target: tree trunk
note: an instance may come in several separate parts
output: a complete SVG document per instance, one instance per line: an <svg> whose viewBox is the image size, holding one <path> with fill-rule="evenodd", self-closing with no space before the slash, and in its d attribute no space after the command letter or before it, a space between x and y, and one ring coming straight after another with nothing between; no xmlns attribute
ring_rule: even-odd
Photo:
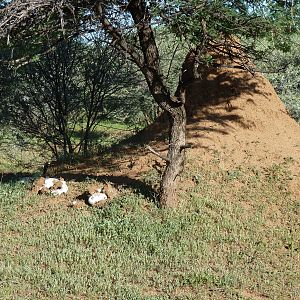
<svg viewBox="0 0 300 300"><path fill-rule="evenodd" d="M89 136L89 129L86 129L83 140L83 152L84 156L88 157L87 156L88 154L88 150Z"/></svg>
<svg viewBox="0 0 300 300"><path fill-rule="evenodd" d="M176 207L178 204L178 196L176 191L180 174L183 170L185 158L186 132L186 114L184 105L174 108L170 115L170 142L168 154L168 159L166 168L164 172L161 184L160 191L160 207Z"/></svg>
<svg viewBox="0 0 300 300"><path fill-rule="evenodd" d="M162 180L160 190L160 203L161 207L175 207L178 203L176 188L179 175L182 171L185 158L185 153L186 139L185 135L186 131L186 114L184 105L185 101L185 90L182 83L179 84L175 97L170 97L170 91L164 81L164 77L161 70L160 60L160 56L153 31L151 25L151 14L148 9L148 1L140 0L133 0L128 2L126 8L131 15L135 23L142 55L136 51L136 47L128 43L126 39L110 22L105 14L105 9L101 1L95 7L96 13L100 18L104 30L110 34L117 48L121 51L132 61L137 65L144 75L151 93L156 102L162 109L168 113L170 120L170 142L167 161L167 165Z"/></svg>
<svg viewBox="0 0 300 300"><path fill-rule="evenodd" d="M70 138L69 136L68 139L68 159L70 162L73 161L74 157L74 150L71 139Z"/></svg>

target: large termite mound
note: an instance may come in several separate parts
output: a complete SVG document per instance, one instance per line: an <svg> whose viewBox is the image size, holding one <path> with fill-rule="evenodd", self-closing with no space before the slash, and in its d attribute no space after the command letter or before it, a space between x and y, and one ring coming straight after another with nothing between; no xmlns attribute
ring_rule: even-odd
<svg viewBox="0 0 300 300"><path fill-rule="evenodd" d="M200 155L199 160L205 160L212 153L218 153L225 163L233 164L246 162L253 165L275 163L284 158L290 158L298 162L300 157L300 125L290 117L284 105L279 98L271 84L262 74L257 72L253 73L241 68L239 64L224 60L216 67L208 67L200 72L200 78L192 80L188 85L186 93L187 127L188 142L193 144L193 148L189 150L189 154ZM162 132L166 131L167 125L161 116L157 122L138 134L136 139L148 141L153 141L163 136ZM186 69L187 73L192 71Z"/></svg>
<svg viewBox="0 0 300 300"><path fill-rule="evenodd" d="M199 71L199 79L193 79L192 70L187 64L186 75L188 79L186 94L187 126L187 141L194 146L186 151L193 165L205 163L217 158L224 169L236 168L237 166L267 168L273 165L288 161L292 162L292 171L295 185L300 188L299 174L300 146L300 125L290 117L284 105L279 98L269 81L259 72L252 73L242 68L239 63L234 63L227 60L218 58L218 67L206 67ZM166 139L167 133L166 119L162 116L152 125L144 130L136 136L136 140L144 141L151 144L161 151L166 151L168 143Z"/></svg>
<svg viewBox="0 0 300 300"><path fill-rule="evenodd" d="M231 164L244 163L255 165L275 163L284 158L290 158L298 162L300 155L300 126L288 114L283 104L266 78L259 73L252 74L233 64L209 70L203 74L203 78L196 80L189 85L187 92L187 105L188 121L187 132L189 141L195 145L195 153L201 153L218 152L222 160Z"/></svg>

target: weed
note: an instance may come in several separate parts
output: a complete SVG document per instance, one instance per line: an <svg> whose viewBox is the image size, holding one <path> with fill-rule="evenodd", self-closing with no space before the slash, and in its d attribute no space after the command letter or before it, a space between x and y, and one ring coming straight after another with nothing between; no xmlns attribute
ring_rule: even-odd
<svg viewBox="0 0 300 300"><path fill-rule="evenodd" d="M153 188L153 189L158 190L158 189L160 185L161 178L161 174L155 169L153 169L144 174L143 178L142 178L145 183Z"/></svg>

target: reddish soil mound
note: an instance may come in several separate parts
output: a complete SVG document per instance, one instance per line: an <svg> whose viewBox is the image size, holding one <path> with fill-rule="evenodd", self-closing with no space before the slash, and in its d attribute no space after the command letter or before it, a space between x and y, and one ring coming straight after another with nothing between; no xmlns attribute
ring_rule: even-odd
<svg viewBox="0 0 300 300"><path fill-rule="evenodd" d="M187 108L189 114L188 127L188 140L196 145L193 153L205 155L210 152L218 152L222 161L228 165L245 163L252 165L276 163L284 158L291 158L298 162L300 157L300 126L288 114L283 104L278 97L270 83L259 73L253 75L245 71L233 68L222 68L209 73L203 80L195 81L189 86Z"/></svg>
<svg viewBox="0 0 300 300"><path fill-rule="evenodd" d="M208 70L202 79L196 80L189 85L187 92L187 100L186 107L188 115L187 135L189 143L194 144L193 148L188 150L188 157L192 158L193 164L200 164L218 158L222 167L226 170L240 166L264 168L288 160L293 162L292 173L294 190L299 194L300 186L299 174L300 150L300 125L289 116L283 104L267 79L258 72L254 75L233 65L222 68ZM137 135L134 139L152 144L157 149L164 151L167 147L164 139L168 128L162 116L157 122ZM139 173L152 165L150 158L154 161L157 157L138 155L135 159L135 166L132 170Z"/></svg>
<svg viewBox="0 0 300 300"><path fill-rule="evenodd" d="M300 125L289 116L283 104L276 94L269 81L257 72L254 76L248 72L234 68L223 68L207 74L203 80L192 83L189 88L187 110L189 111L188 134L189 142L194 143L195 148L189 152L192 157L197 157L201 160L207 161L217 156L222 167L227 170L238 166L266 168L274 164L279 164L285 161L292 161L291 172L291 187L296 196L300 196Z"/></svg>
<svg viewBox="0 0 300 300"><path fill-rule="evenodd" d="M187 102L186 107L188 115L188 121L187 130L188 142L193 143L194 147L188 152L194 156L199 156L199 160L207 160L214 154L218 153L223 163L231 165L245 163L252 165L262 165L275 163L285 158L290 158L298 162L300 157L300 125L289 116L284 106L271 85L260 73L252 74L244 70L239 69L232 65L231 67L214 69L206 72L202 79L196 80L189 85L187 92ZM163 141L166 125L161 117L157 122L137 135L135 139L147 142L158 140Z"/></svg>

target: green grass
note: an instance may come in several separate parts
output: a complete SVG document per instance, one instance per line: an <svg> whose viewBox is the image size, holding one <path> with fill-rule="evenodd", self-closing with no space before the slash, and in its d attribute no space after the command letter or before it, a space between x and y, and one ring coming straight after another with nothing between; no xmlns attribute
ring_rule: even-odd
<svg viewBox="0 0 300 300"><path fill-rule="evenodd" d="M29 169L33 171L41 171L43 165L46 161L50 161L53 159L53 155L48 148L36 139L30 138L23 134L8 126L0 130L0 177L1 173L18 172L28 172ZM113 145L130 136L135 132L133 128L128 125L107 120L99 123L91 134L90 139L89 151L91 156L98 153L99 151L107 149ZM79 128L74 132L74 144L78 143L81 135ZM80 159L81 155L75 157Z"/></svg>
<svg viewBox="0 0 300 300"><path fill-rule="evenodd" d="M25 197L27 187L19 184L0 184L1 249L0 254L0 299L188 299L300 299L299 254L300 245L299 216L299 202L292 198L285 188L289 180L289 173L286 164L276 165L265 170L239 168L225 171L212 162L209 166L187 170L184 175L187 180L193 178L194 183L181 196L184 204L176 211L160 210L148 199L129 190L104 209L87 208L79 209L69 208L64 205L43 205L44 197Z"/></svg>
<svg viewBox="0 0 300 300"><path fill-rule="evenodd" d="M92 133L91 131L90 138L91 142L90 149L91 152L97 152L101 148L107 148L134 134L137 129L141 129L140 127L134 128L131 126L124 123L120 123L113 121L109 120L105 120L98 123L94 129ZM75 142L79 142L81 134L78 128L74 135Z"/></svg>

